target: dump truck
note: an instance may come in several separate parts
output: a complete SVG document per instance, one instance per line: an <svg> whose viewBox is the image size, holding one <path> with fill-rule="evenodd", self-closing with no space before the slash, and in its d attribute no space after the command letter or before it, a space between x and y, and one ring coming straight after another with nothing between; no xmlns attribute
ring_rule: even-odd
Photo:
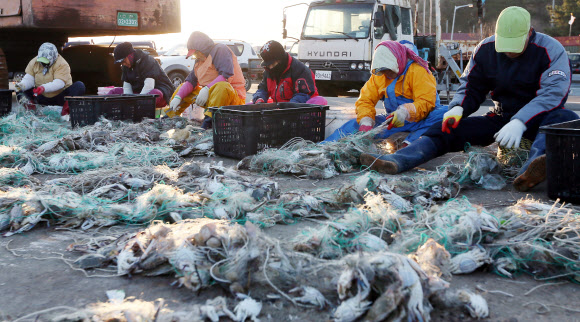
<svg viewBox="0 0 580 322"><path fill-rule="evenodd" d="M73 79L85 82L89 91L96 92L96 86L102 83L114 84L120 82L120 67L113 65L112 46L85 45L70 47L63 52L63 48L69 37L109 36L118 35L145 35L181 32L181 21L180 0L110 0L90 1L68 0L0 0L0 88L8 88L8 80L22 75L29 61L36 56L40 45L45 42L52 42L71 66Z"/></svg>

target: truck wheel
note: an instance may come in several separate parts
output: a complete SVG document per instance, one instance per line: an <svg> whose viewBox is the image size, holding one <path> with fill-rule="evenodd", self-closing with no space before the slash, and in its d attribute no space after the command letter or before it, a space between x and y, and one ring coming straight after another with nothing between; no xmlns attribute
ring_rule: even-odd
<svg viewBox="0 0 580 322"><path fill-rule="evenodd" d="M4 53L0 47L0 89L9 89L8 73L8 69Z"/></svg>
<svg viewBox="0 0 580 322"><path fill-rule="evenodd" d="M173 84L176 88L184 82L187 76L182 73L177 71L173 71L168 74L168 77Z"/></svg>
<svg viewBox="0 0 580 322"><path fill-rule="evenodd" d="M248 91L250 90L252 83L251 79L248 73L243 73L243 76L245 80L245 90Z"/></svg>

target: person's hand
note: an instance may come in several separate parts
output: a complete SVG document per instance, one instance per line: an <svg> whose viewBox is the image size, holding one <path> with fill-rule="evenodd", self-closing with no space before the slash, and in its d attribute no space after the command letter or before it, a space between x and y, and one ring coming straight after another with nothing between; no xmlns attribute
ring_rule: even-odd
<svg viewBox="0 0 580 322"><path fill-rule="evenodd" d="M508 123L501 128L494 136L499 145L509 149L510 148L519 147L521 139L523 134L527 128L525 124L521 120L517 119L514 119Z"/></svg>
<svg viewBox="0 0 580 322"><path fill-rule="evenodd" d="M34 89L33 90L34 95L36 96L41 95L45 92L45 88L43 86L39 86Z"/></svg>
<svg viewBox="0 0 580 322"><path fill-rule="evenodd" d="M451 133L451 128L456 129L462 117L463 113L463 109L461 106L457 105L451 109L443 115L442 130L442 132L449 133L447 134Z"/></svg>
<svg viewBox="0 0 580 322"><path fill-rule="evenodd" d="M177 111L181 102L181 98L180 97L176 95L171 101L169 106L172 111Z"/></svg>
<svg viewBox="0 0 580 322"><path fill-rule="evenodd" d="M22 92L25 87L25 86L23 82L18 82L20 83L15 83L15 88L17 92Z"/></svg>
<svg viewBox="0 0 580 322"><path fill-rule="evenodd" d="M200 106L205 106L209 96L209 88L206 86L199 91L195 103Z"/></svg>
<svg viewBox="0 0 580 322"><path fill-rule="evenodd" d="M369 117L363 117L359 123L359 131L362 132L367 132L373 128L374 124L375 123L373 119Z"/></svg>
<svg viewBox="0 0 580 322"><path fill-rule="evenodd" d="M265 103L264 99L260 98L259 98L253 103L256 104L260 104Z"/></svg>
<svg viewBox="0 0 580 322"><path fill-rule="evenodd" d="M412 105L413 111L415 108L414 104L410 103L406 104L404 104L398 107L395 111L390 114L391 118L390 122L387 129L389 130L393 128L394 127L400 127L404 126L405 121L409 118L410 114L407 106L405 105Z"/></svg>

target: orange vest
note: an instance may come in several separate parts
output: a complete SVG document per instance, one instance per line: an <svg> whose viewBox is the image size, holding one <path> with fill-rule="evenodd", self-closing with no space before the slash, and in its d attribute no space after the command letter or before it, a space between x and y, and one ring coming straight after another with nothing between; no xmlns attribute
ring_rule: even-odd
<svg viewBox="0 0 580 322"><path fill-rule="evenodd" d="M198 79L199 86L206 86L219 76L219 74L217 70L213 64L211 55L206 60L202 62L197 60L194 67L195 73ZM236 91L238 95L241 99L245 101L246 97L245 82L241 68L234 53L228 48L232 56L233 63L234 69L234 75L227 79L227 80L232 86Z"/></svg>

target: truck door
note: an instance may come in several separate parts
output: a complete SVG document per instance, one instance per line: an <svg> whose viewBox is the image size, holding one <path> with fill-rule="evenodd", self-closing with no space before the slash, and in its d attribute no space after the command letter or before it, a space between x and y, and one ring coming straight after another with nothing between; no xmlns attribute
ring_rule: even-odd
<svg viewBox="0 0 580 322"><path fill-rule="evenodd" d="M0 1L0 17L19 16L21 15L21 0L4 0ZM0 26L2 25L1 23Z"/></svg>
<svg viewBox="0 0 580 322"><path fill-rule="evenodd" d="M379 5L377 8L377 13L384 15L384 22L383 26L374 28L373 49L381 42L387 40L392 40L397 41L401 39L401 8L396 5Z"/></svg>

